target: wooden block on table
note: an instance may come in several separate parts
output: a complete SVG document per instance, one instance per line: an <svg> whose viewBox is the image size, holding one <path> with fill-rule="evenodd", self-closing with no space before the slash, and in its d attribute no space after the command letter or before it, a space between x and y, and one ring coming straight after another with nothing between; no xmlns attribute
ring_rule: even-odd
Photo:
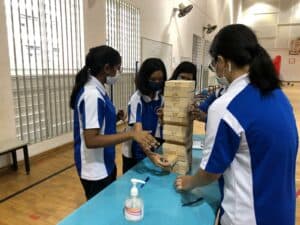
<svg viewBox="0 0 300 225"><path fill-rule="evenodd" d="M177 161L172 170L172 172L182 175L183 175L187 174L190 169L191 164L189 162L185 162Z"/></svg>
<svg viewBox="0 0 300 225"><path fill-rule="evenodd" d="M192 148L188 149L185 151L177 151L176 155L178 160L181 161L186 161L191 162L192 160L192 153L191 149Z"/></svg>

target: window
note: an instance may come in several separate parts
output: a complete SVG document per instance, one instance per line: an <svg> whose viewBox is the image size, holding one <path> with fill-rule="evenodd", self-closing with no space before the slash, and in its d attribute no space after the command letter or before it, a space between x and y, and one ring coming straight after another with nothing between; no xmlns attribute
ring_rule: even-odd
<svg viewBox="0 0 300 225"><path fill-rule="evenodd" d="M13 94L16 114L17 136L21 139L34 143L66 133L72 130L72 115L69 106L69 97L74 81L74 77L83 64L83 10L82 0L6 0L5 1L11 75L13 83Z"/></svg>
<svg viewBox="0 0 300 225"><path fill-rule="evenodd" d="M209 52L210 42L194 34L193 37L193 46L192 57L192 61L197 67L197 87L196 87L198 91L208 87L208 66L210 62L210 57Z"/></svg>
<svg viewBox="0 0 300 225"><path fill-rule="evenodd" d="M128 3L122 0L106 0L106 41L108 45L118 50L122 57L122 75L120 81L118 81L112 90L111 95L115 105L119 109L127 109L127 105L129 98L135 90L134 78L136 70L136 65L140 58L140 13L139 9Z"/></svg>

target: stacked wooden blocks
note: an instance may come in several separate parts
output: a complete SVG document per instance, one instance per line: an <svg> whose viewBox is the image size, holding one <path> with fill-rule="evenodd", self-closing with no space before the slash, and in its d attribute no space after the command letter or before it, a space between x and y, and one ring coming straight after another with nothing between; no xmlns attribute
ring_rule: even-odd
<svg viewBox="0 0 300 225"><path fill-rule="evenodd" d="M188 111L189 105L193 102L195 82L193 81L176 80L166 81L164 92L164 112L163 121L164 125L163 132L163 136L166 142L163 145L163 152L164 156L168 159L173 166L171 168L172 172L174 172L183 175L187 173L190 169L192 160L192 152L191 150L192 146L193 124Z"/></svg>

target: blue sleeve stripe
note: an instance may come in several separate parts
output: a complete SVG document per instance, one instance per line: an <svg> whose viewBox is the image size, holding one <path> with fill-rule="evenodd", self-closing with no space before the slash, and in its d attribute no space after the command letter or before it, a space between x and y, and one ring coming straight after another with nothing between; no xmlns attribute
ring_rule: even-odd
<svg viewBox="0 0 300 225"><path fill-rule="evenodd" d="M131 120L131 110L130 103L127 108L128 122L129 124Z"/></svg>
<svg viewBox="0 0 300 225"><path fill-rule="evenodd" d="M214 102L216 98L215 94L211 94L204 102L200 104L199 109L204 112L207 113L208 111L209 106Z"/></svg>
<svg viewBox="0 0 300 225"><path fill-rule="evenodd" d="M79 106L79 110L82 120L82 124L84 130L86 127L86 122L85 107L85 102L86 101L82 100Z"/></svg>
<svg viewBox="0 0 300 225"><path fill-rule="evenodd" d="M137 104L136 115L136 122L142 122L142 118L141 105L140 103Z"/></svg>
<svg viewBox="0 0 300 225"><path fill-rule="evenodd" d="M98 117L99 127L102 128L104 120L105 111L105 107L104 102L100 99L98 99Z"/></svg>
<svg viewBox="0 0 300 225"><path fill-rule="evenodd" d="M238 151L240 142L240 138L228 124L223 120L221 120L218 128L210 156L207 164L205 168L206 172L219 173L223 173L231 163L233 160L237 151Z"/></svg>

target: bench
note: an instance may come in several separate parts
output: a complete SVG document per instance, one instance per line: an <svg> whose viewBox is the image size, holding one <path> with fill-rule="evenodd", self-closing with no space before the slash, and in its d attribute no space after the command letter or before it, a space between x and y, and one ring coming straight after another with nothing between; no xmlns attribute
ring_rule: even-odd
<svg viewBox="0 0 300 225"><path fill-rule="evenodd" d="M27 142L18 140L16 139L10 139L8 140L0 141L0 155L5 155L3 154L11 153L12 154L13 164L13 169L16 170L18 169L17 156L16 151L20 149L23 149L24 158L26 173L29 174L30 172L30 164L29 159Z"/></svg>

